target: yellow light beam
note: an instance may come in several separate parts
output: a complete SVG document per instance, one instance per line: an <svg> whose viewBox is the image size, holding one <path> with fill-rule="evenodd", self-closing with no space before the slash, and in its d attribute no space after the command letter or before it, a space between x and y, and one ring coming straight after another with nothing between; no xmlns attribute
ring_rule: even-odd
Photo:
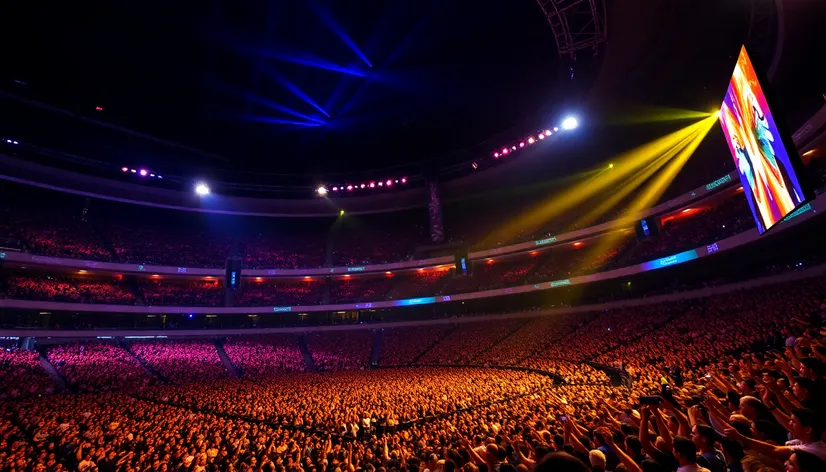
<svg viewBox="0 0 826 472"><path fill-rule="evenodd" d="M700 122L701 127L693 136L691 140L684 146L679 151L668 164L652 181L634 201L629 204L624 213L625 217L620 220L627 224L636 224L636 218L640 212L650 207L659 199L688 160L693 154L716 122L716 116L712 116ZM622 235L620 231L608 235L590 247L588 257L584 260L589 261L600 257L614 247L618 246L618 242Z"/></svg>
<svg viewBox="0 0 826 472"><path fill-rule="evenodd" d="M616 116L609 118L608 123L611 125L630 125L651 123L684 120L697 120L707 118L711 113L703 111L699 111L657 106L633 106L626 107Z"/></svg>
<svg viewBox="0 0 826 472"><path fill-rule="evenodd" d="M601 217L608 211L617 205L632 192L636 190L661 168L692 140L697 136L698 131L685 138L665 153L648 164L622 183L620 187L611 190L610 196L604 199L595 207L576 221L576 223L572 226L580 228L586 227Z"/></svg>
<svg viewBox="0 0 826 472"><path fill-rule="evenodd" d="M688 126L655 140L622 153L611 161L614 165L610 172L602 172L594 178L579 183L551 197L507 224L489 234L482 244L490 244L498 240L509 239L525 227L537 227L555 217L569 210L630 176L638 169L660 156L700 128L705 120Z"/></svg>

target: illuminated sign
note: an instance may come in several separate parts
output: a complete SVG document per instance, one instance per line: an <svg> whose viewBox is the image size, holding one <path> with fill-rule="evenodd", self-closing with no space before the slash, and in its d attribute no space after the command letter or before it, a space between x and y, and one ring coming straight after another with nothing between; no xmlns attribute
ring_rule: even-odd
<svg viewBox="0 0 826 472"><path fill-rule="evenodd" d="M178 267L177 269L177 273L183 273L183 274L187 273L187 268L183 267Z"/></svg>
<svg viewBox="0 0 826 472"><path fill-rule="evenodd" d="M138 271L145 271L145 267L142 265L138 265L137 268Z"/></svg>
<svg viewBox="0 0 826 472"><path fill-rule="evenodd" d="M399 300L395 302L395 306L406 306L427 304L431 304L436 302L435 297L425 297L423 298L417 298L411 299Z"/></svg>
<svg viewBox="0 0 826 472"><path fill-rule="evenodd" d="M359 267L349 267L347 268L347 272L361 272L366 270L367 269L363 266Z"/></svg>
<svg viewBox="0 0 826 472"><path fill-rule="evenodd" d="M799 208L791 213L787 216L785 221L788 221L805 213L812 210L812 208L811 203L807 203L807 204ZM2 255L0 255L1 259Z"/></svg>
<svg viewBox="0 0 826 472"><path fill-rule="evenodd" d="M728 174L723 177L714 181L714 182L710 183L705 186L706 191L709 191L714 189L726 183L731 182L732 178L729 174Z"/></svg>
<svg viewBox="0 0 826 472"><path fill-rule="evenodd" d="M564 280L552 281L550 284L551 287L557 287L562 286L571 285L571 281L568 279L562 279Z"/></svg>
<svg viewBox="0 0 826 472"><path fill-rule="evenodd" d="M558 238L554 237L544 239L540 240L536 240L535 243L536 246L544 245L556 242Z"/></svg>
<svg viewBox="0 0 826 472"><path fill-rule="evenodd" d="M698 257L696 250L690 250L681 253L665 257L651 261L642 264L642 270L645 271L652 270L675 265L695 259Z"/></svg>
<svg viewBox="0 0 826 472"><path fill-rule="evenodd" d="M707 249L707 254L711 254L719 251L719 247L717 243L714 243L709 245L705 248Z"/></svg>
<svg viewBox="0 0 826 472"><path fill-rule="evenodd" d="M0 253L0 259L2 259L6 257L6 253L5 252L1 252L3 253Z"/></svg>
<svg viewBox="0 0 826 472"><path fill-rule="evenodd" d="M292 307L273 307L273 312L290 312L292 311Z"/></svg>

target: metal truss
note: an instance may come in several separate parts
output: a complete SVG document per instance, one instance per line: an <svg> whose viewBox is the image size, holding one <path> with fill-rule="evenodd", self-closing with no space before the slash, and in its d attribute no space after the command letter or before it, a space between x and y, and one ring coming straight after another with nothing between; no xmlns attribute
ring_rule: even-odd
<svg viewBox="0 0 826 472"><path fill-rule="evenodd" d="M596 54L600 45L607 41L607 20L605 0L537 0L545 15L555 35L559 56L573 58L579 50L591 49Z"/></svg>

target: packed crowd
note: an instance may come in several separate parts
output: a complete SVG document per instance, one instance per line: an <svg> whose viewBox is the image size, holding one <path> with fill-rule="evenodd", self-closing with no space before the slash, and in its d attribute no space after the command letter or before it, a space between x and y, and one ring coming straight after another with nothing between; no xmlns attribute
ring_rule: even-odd
<svg viewBox="0 0 826 472"><path fill-rule="evenodd" d="M223 347L229 359L243 377L253 378L266 377L282 372L301 372L305 370L305 361L293 335L270 335L268 336L249 336L241 338L232 338L225 341Z"/></svg>
<svg viewBox="0 0 826 472"><path fill-rule="evenodd" d="M51 301L131 305L137 303L137 299L129 289L114 279L93 279L75 278L63 275L32 275L16 275L8 278L6 294L11 298Z"/></svg>
<svg viewBox="0 0 826 472"><path fill-rule="evenodd" d="M53 391L53 383L45 371L41 368L40 357L36 352L19 349L15 347L9 346L0 348L0 376L2 380L0 384L0 401L34 395L49 393Z"/></svg>
<svg viewBox="0 0 826 472"><path fill-rule="evenodd" d="M299 281L285 280L274 283L261 283L251 282L244 284L236 299L236 305L241 306L289 306L316 305L321 303L323 282L311 279Z"/></svg>
<svg viewBox="0 0 826 472"><path fill-rule="evenodd" d="M223 306L225 299L224 290L218 281L172 281L150 280L139 285L143 297L147 305L217 306Z"/></svg>
<svg viewBox="0 0 826 472"><path fill-rule="evenodd" d="M367 330L307 333L306 344L320 373L290 373L301 357L295 337L270 338L271 350L258 338L225 341L228 356L247 379L228 379L213 343L193 341L132 344L136 356L169 381L166 385L79 396L52 395L0 403L0 466L12 470L315 470L485 471L540 472L562 471L821 472L826 469L826 328L826 279L816 278L679 303L655 304L606 312L384 330L380 355L382 365L457 364L453 367L408 367L366 370L376 333ZM621 372L622 385L612 384L605 372ZM64 350L78 356L81 345L69 345ZM98 377L80 374L86 384L96 384ZM95 351L110 358L119 354Z"/></svg>
<svg viewBox="0 0 826 472"><path fill-rule="evenodd" d="M139 390L154 383L156 378L143 367L137 359L120 346L106 343L77 343L56 345L48 349L48 359L65 379L70 389L76 392L90 392L112 390Z"/></svg>

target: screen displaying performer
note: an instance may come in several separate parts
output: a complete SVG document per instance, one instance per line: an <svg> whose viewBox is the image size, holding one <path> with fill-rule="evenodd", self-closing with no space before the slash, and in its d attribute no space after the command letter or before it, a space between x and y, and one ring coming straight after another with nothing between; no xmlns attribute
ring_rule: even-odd
<svg viewBox="0 0 826 472"><path fill-rule="evenodd" d="M737 169L760 235L781 221L810 198L811 193L798 170L802 168L802 162L794 147L785 145L790 142L780 131L773 117L759 79L744 46L740 54L720 111L719 119Z"/></svg>

